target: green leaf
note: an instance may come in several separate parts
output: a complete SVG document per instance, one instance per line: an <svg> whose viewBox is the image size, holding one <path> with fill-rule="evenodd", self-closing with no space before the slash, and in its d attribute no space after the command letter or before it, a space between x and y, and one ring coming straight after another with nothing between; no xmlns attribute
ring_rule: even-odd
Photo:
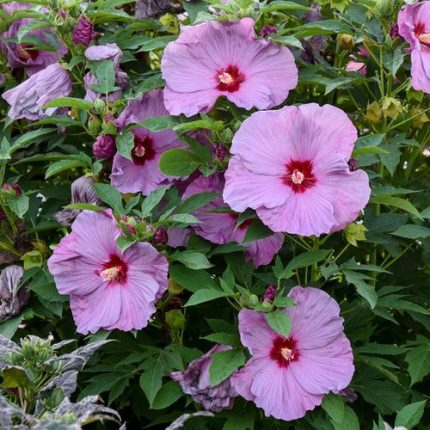
<svg viewBox="0 0 430 430"><path fill-rule="evenodd" d="M235 371L241 366L245 364L245 356L242 350L229 350L227 351L223 351L215 352L212 357L212 360L209 371L210 375L210 382L212 386L217 385L226 379Z"/></svg>
<svg viewBox="0 0 430 430"><path fill-rule="evenodd" d="M141 210L142 214L142 217L145 218L151 215L152 211L159 203L163 198L168 188L167 186L161 186L152 192L147 196L142 204Z"/></svg>
<svg viewBox="0 0 430 430"><path fill-rule="evenodd" d="M404 53L403 47L399 46L392 52L386 52L384 56L384 65L391 75L396 76L397 72L403 63L405 54Z"/></svg>
<svg viewBox="0 0 430 430"><path fill-rule="evenodd" d="M86 111L90 111L93 107L93 103L82 99L69 97L65 97L61 98L58 98L50 101L42 107L45 109L53 107L69 107L79 109Z"/></svg>
<svg viewBox="0 0 430 430"><path fill-rule="evenodd" d="M413 239L422 239L430 237L430 228L418 225L403 225L393 232L392 235L404 238Z"/></svg>
<svg viewBox="0 0 430 430"><path fill-rule="evenodd" d="M66 209L70 209L85 210L98 211L102 211L105 209L97 205L88 203L72 203L74 204L70 204L63 207Z"/></svg>
<svg viewBox="0 0 430 430"><path fill-rule="evenodd" d="M90 86L92 90L102 94L108 94L116 89L115 84L116 77L115 76L115 71L113 61L108 60L98 61L96 65L93 69L94 74L98 82Z"/></svg>
<svg viewBox="0 0 430 430"><path fill-rule="evenodd" d="M412 215L421 220L423 219L421 215L415 207L407 200L399 197L395 197L388 194L380 194L372 197L371 202L375 204L382 204L400 209Z"/></svg>
<svg viewBox="0 0 430 430"><path fill-rule="evenodd" d="M152 117L137 123L130 124L127 129L139 127L143 127L151 131L157 132L162 131L168 129L173 129L177 123L173 117L169 116L159 116L155 117Z"/></svg>
<svg viewBox="0 0 430 430"><path fill-rule="evenodd" d="M283 311L276 311L265 314L267 323L271 326L270 327L278 333L287 338L290 334L292 326L291 320L289 316Z"/></svg>
<svg viewBox="0 0 430 430"><path fill-rule="evenodd" d="M152 50L164 48L168 43L175 40L177 36L160 36L162 37L152 38L142 44L140 49L136 52L145 52L152 51Z"/></svg>
<svg viewBox="0 0 430 430"><path fill-rule="evenodd" d="M40 128L42 129L34 130L19 136L17 139L13 141L9 153L11 154L17 150L24 148L33 143L37 142L40 138L45 137L49 135L58 133L58 129L48 128Z"/></svg>
<svg viewBox="0 0 430 430"><path fill-rule="evenodd" d="M208 335L201 338L218 344L230 345L235 346L241 346L240 338L237 334L227 333L215 333Z"/></svg>
<svg viewBox="0 0 430 430"><path fill-rule="evenodd" d="M273 1L268 5L264 6L259 10L262 14L275 11L288 10L310 10L310 8L308 7L292 1L282 0L275 0L277 1Z"/></svg>
<svg viewBox="0 0 430 430"><path fill-rule="evenodd" d="M171 176L187 176L194 172L203 162L194 154L188 151L181 149L172 149L163 153L161 157L159 167L162 173Z"/></svg>
<svg viewBox="0 0 430 430"><path fill-rule="evenodd" d="M405 360L408 364L408 372L411 377L411 386L418 382L422 381L424 377L430 373L430 340L422 336L419 336L420 343L406 354Z"/></svg>
<svg viewBox="0 0 430 430"><path fill-rule="evenodd" d="M19 196L13 195L5 195L4 197L10 209L14 212L17 217L22 218L27 212L29 208L29 204L30 200L28 196L27 196L23 194Z"/></svg>
<svg viewBox="0 0 430 430"><path fill-rule="evenodd" d="M192 295L184 306L193 306L220 298L230 296L228 292L203 288L201 288Z"/></svg>
<svg viewBox="0 0 430 430"><path fill-rule="evenodd" d="M420 423L420 421L423 415L427 400L422 400L424 401L415 402L408 405L402 408L398 413L395 422L395 427L403 426L408 429L411 429Z"/></svg>
<svg viewBox="0 0 430 430"><path fill-rule="evenodd" d="M204 192L198 193L193 195L184 201L178 206L177 211L179 213L191 213L196 210L204 206L209 203L216 198L218 194L214 192Z"/></svg>
<svg viewBox="0 0 430 430"><path fill-rule="evenodd" d="M325 397L321 406L329 416L331 420L337 423L342 423L344 419L345 405L342 399L338 395L330 394Z"/></svg>
<svg viewBox="0 0 430 430"><path fill-rule="evenodd" d="M132 160L131 152L134 147L134 134L128 131L126 131L121 134L119 134L116 138L116 144L118 152L121 156L129 160Z"/></svg>
<svg viewBox="0 0 430 430"><path fill-rule="evenodd" d="M124 236L119 236L118 238L117 236L116 242L118 246L121 250L123 252L131 246L137 242L137 238Z"/></svg>
<svg viewBox="0 0 430 430"><path fill-rule="evenodd" d="M171 265L169 269L171 277L183 288L189 291L195 292L199 290L204 286L211 289L215 289L216 285L214 280L209 273L203 270L192 270L182 265L176 265Z"/></svg>
<svg viewBox="0 0 430 430"><path fill-rule="evenodd" d="M294 275L294 271L298 269L310 266L317 263L326 258L329 252L328 250L314 250L316 251L311 251L303 253L296 257L292 260L290 262L286 267L282 276L284 278L288 278Z"/></svg>
<svg viewBox="0 0 430 430"><path fill-rule="evenodd" d="M173 381L169 381L161 387L161 388L157 393L151 405L151 409L159 410L164 409L168 407L174 403L180 398L184 395L184 393L179 384Z"/></svg>
<svg viewBox="0 0 430 430"><path fill-rule="evenodd" d="M151 406L156 396L162 385L162 380L164 373L164 368L163 355L161 352L160 355L155 359L148 360L145 364L146 364L144 371L139 380L140 386L144 392Z"/></svg>
<svg viewBox="0 0 430 430"><path fill-rule="evenodd" d="M6 367L2 369L1 373L3 377L3 381L1 387L5 389L22 388L27 390L29 389L35 391L37 389L34 384L29 378L24 368L16 366L9 366L11 367Z"/></svg>
<svg viewBox="0 0 430 430"><path fill-rule="evenodd" d="M243 244L249 243L255 241L263 239L273 235L273 232L267 227L259 220L257 219L251 223L247 229L244 239L242 243Z"/></svg>
<svg viewBox="0 0 430 430"><path fill-rule="evenodd" d="M332 420L332 425L333 423L334 430L360 430L360 424L357 416L353 409L348 406L344 405L344 413L342 422L338 422L334 420Z"/></svg>
<svg viewBox="0 0 430 430"><path fill-rule="evenodd" d="M204 269L212 267L212 265L204 254L198 252L190 251L182 251L184 252L179 252L172 255L173 259L180 262L190 269L197 270Z"/></svg>
<svg viewBox="0 0 430 430"><path fill-rule="evenodd" d="M356 287L357 293L367 301L372 309L376 306L378 298L374 287L366 283L365 280L370 279L367 275L350 270L344 270L343 272L345 276L346 281L350 284L354 285Z"/></svg>
<svg viewBox="0 0 430 430"><path fill-rule="evenodd" d="M338 33L353 33L353 29L346 24L339 21L332 19L328 19L330 20L325 20L310 22L302 25L293 29L294 30L298 30L293 34L296 38L300 39L307 36L320 35Z"/></svg>
<svg viewBox="0 0 430 430"><path fill-rule="evenodd" d="M358 148L353 151L353 157L358 157L365 154L388 154L390 153L386 150L378 146L363 146L359 148Z"/></svg>
<svg viewBox="0 0 430 430"><path fill-rule="evenodd" d="M292 46L296 48L301 49L303 50L303 46L300 40L293 36L278 36L280 37L272 38L272 41L278 43L289 46Z"/></svg>
<svg viewBox="0 0 430 430"><path fill-rule="evenodd" d="M163 80L160 72L156 74L148 77L143 80L136 90L137 93L141 93L139 92L145 93L150 91L154 89L163 87L165 84L164 80Z"/></svg>
<svg viewBox="0 0 430 430"><path fill-rule="evenodd" d="M76 168L85 166L85 164L82 160L74 159L64 159L50 164L46 171L45 175L45 179L47 179L64 171L69 170Z"/></svg>
<svg viewBox="0 0 430 430"><path fill-rule="evenodd" d="M197 224L201 222L198 218L191 214L184 214L180 213L182 214L175 214L166 219L166 221L171 221L178 223L191 225L189 224Z"/></svg>
<svg viewBox="0 0 430 430"><path fill-rule="evenodd" d="M122 202L122 197L119 191L107 184L97 183L94 186L97 195L101 200L109 205L114 211L124 215L124 210Z"/></svg>

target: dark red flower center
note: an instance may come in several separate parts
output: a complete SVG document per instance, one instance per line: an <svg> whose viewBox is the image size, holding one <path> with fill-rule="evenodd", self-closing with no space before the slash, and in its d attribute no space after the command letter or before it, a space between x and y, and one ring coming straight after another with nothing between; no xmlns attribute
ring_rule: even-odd
<svg viewBox="0 0 430 430"><path fill-rule="evenodd" d="M295 339L291 337L285 338L280 336L274 339L272 348L270 354L271 359L277 362L280 367L287 367L293 361L299 359L299 351L297 350L296 343Z"/></svg>
<svg viewBox="0 0 430 430"><path fill-rule="evenodd" d="M241 84L245 81L245 77L243 73L239 69L236 65L230 65L225 68L219 69L216 74L217 87L216 88L220 91L234 92L239 90Z"/></svg>
<svg viewBox="0 0 430 430"><path fill-rule="evenodd" d="M15 49L16 53L16 54L21 61L28 61L29 59L34 60L38 57L39 51L35 50L32 45L26 45L22 44L24 45L16 45Z"/></svg>
<svg viewBox="0 0 430 430"><path fill-rule="evenodd" d="M427 46L430 46L430 33L426 32L425 29L425 23L423 22L418 22L415 26L415 27L414 31L416 36L421 43Z"/></svg>
<svg viewBox="0 0 430 430"><path fill-rule="evenodd" d="M304 161L297 161L291 160L287 165L287 173L282 177L284 184L289 186L297 193L303 193L308 189L313 187L316 183L316 179L313 174L313 166L312 162L308 160Z"/></svg>
<svg viewBox="0 0 430 430"><path fill-rule="evenodd" d="M103 269L97 273L101 277L104 282L111 283L120 284L122 285L126 283L127 279L128 266L119 256L115 255L111 255L109 261L103 264Z"/></svg>
<svg viewBox="0 0 430 430"><path fill-rule="evenodd" d="M134 140L135 144L131 154L133 162L138 165L143 165L146 160L150 160L154 158L155 154L154 148L153 141L150 137L146 137L142 139L136 136L135 136Z"/></svg>

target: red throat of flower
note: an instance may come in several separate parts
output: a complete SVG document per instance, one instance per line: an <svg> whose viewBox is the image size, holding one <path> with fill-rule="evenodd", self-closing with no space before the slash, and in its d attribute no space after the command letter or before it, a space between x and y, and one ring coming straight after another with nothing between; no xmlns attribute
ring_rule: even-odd
<svg viewBox="0 0 430 430"><path fill-rule="evenodd" d="M126 283L127 279L128 266L119 256L115 255L111 255L108 262L103 264L103 269L97 273L101 277L104 282L111 284L118 284L123 285Z"/></svg>
<svg viewBox="0 0 430 430"><path fill-rule="evenodd" d="M311 188L316 184L316 179L313 174L313 166L312 162L308 160L304 161L296 161L292 160L286 165L287 172L282 178L283 182L287 185L292 188L294 192L298 193L302 193Z"/></svg>
<svg viewBox="0 0 430 430"><path fill-rule="evenodd" d="M430 46L430 33L426 32L425 26L425 22L420 22L416 24L414 31L416 36L420 42L421 43L426 46Z"/></svg>
<svg viewBox="0 0 430 430"><path fill-rule="evenodd" d="M28 61L29 59L34 60L38 57L39 52L37 50L33 49L33 45L26 45L22 44L24 45L16 45L15 52L16 50L16 54L21 61Z"/></svg>
<svg viewBox="0 0 430 430"><path fill-rule="evenodd" d="M138 165L143 165L146 160L150 160L154 158L155 154L153 140L149 137L142 139L136 136L135 136L134 140L135 144L131 154L133 162Z"/></svg>
<svg viewBox="0 0 430 430"><path fill-rule="evenodd" d="M217 89L220 91L234 92L239 90L240 86L245 80L245 76L240 72L239 68L235 65L230 65L225 68L219 69L216 74Z"/></svg>
<svg viewBox="0 0 430 430"><path fill-rule="evenodd" d="M270 354L271 359L277 362L279 366L284 368L288 367L291 362L299 358L299 351L297 350L296 343L295 339L291 337L287 338L282 337L278 337L274 339L272 348Z"/></svg>

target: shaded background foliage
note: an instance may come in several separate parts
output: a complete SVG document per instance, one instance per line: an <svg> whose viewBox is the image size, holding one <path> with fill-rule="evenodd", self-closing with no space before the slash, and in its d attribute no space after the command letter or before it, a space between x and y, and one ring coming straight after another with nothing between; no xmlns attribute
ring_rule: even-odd
<svg viewBox="0 0 430 430"><path fill-rule="evenodd" d="M267 418L253 405L237 398L234 408L211 417L196 417L187 422L186 429L350 429L384 429L381 418L392 424L428 429L430 414L424 407L429 394L430 356L428 278L430 270L429 119L429 97L410 88L410 60L405 44L393 27L403 1L380 0L376 1L320 0L321 15L309 17L311 3L305 0L256 2L249 0L237 0L228 5L200 1L159 3L151 10L133 1L113 0L84 3L39 0L31 3L46 7L47 12L33 15L59 36L70 50L64 61L74 80L72 99L53 102L51 106L66 106L66 112L34 122L11 121L6 117L7 105L1 101L0 183L19 183L23 194L2 188L0 204L6 216L0 222L0 265L23 264L25 271L21 284L32 293L27 305L0 324L0 334L16 340L30 334L59 341L73 338L81 345L108 339L81 371L73 401L101 393L106 404L119 412L130 428L164 428L185 412L196 412L196 406L168 376L208 350L215 342L235 346L238 359L220 365L232 372L246 359L238 338L237 307L263 305L263 294L268 284L279 284L287 290L296 284L320 286L339 302L345 321L345 331L353 346L356 368L349 400L330 394L321 407L291 424ZM360 132L353 156L371 179L372 197L361 218L341 232L317 239L287 236L284 245L273 264L257 269L243 259L243 247L236 245L214 245L193 234L185 251L162 247L170 262L169 293L159 302L156 317L144 331L127 333L102 331L84 338L77 335L66 297L59 295L45 264L52 248L66 232L54 216L71 201L70 182L90 172L101 185L109 183L110 164L92 157L91 145L101 132L116 135L118 130L105 118L106 111L115 116L125 107L126 100L163 86L159 66L164 47L178 36L179 19L191 24L212 19L235 19L248 15L255 19L257 33L268 24L277 28L271 39L292 48L299 68L299 84L284 104L330 103L346 111ZM188 146L188 155L178 172L177 159L162 158L161 170L184 177L198 169L205 174L226 168L226 161L201 152L185 135L197 129L210 130L213 143L229 147L234 133L249 113L221 99L211 113L194 117L162 117L144 122L148 129L173 128ZM98 44L115 42L123 52L121 67L131 79L123 98L108 104L84 102L83 75L89 67L105 86L104 93L112 92L115 83L108 65L98 70L84 60L84 47L74 44L71 33L82 13L95 25ZM130 216L143 216L154 225L185 227L192 222L183 217L183 222L163 221L163 214L173 207L176 214L190 214L193 208L182 206L176 186L163 191L167 206L158 205L157 196L122 195L107 185L97 189L100 205ZM11 72L2 53L0 71L5 78L0 90L10 89L25 78L22 71ZM32 15L30 11L11 16L1 10L1 31L7 28L17 19ZM249 232L248 241L268 234L261 224ZM348 71L349 62L362 63L358 71ZM116 141L119 152L126 142L118 135Z"/></svg>

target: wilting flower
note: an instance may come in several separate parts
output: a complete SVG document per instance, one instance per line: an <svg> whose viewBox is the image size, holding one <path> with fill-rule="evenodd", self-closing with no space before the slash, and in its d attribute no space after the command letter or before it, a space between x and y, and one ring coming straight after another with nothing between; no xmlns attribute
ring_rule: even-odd
<svg viewBox="0 0 430 430"><path fill-rule="evenodd" d="M72 39L73 43L77 45L80 44L84 46L88 46L95 37L96 35L93 24L84 16L80 16L78 21L74 29L73 28Z"/></svg>
<svg viewBox="0 0 430 430"><path fill-rule="evenodd" d="M295 303L295 307L283 310L291 318L292 326L290 336L286 338L276 333L266 322L265 314L245 309L239 312L239 330L242 344L248 348L252 357L242 369L232 377L232 385L240 395L263 409L266 415L285 420L293 420L303 417L306 412L320 405L325 395L331 392L337 393L349 384L354 373L353 356L350 343L343 331L343 319L339 315L340 310L338 304L326 293L318 289L295 286L289 294Z"/></svg>
<svg viewBox="0 0 430 430"><path fill-rule="evenodd" d="M211 21L194 26L183 27L180 35L177 40L168 44L163 55L161 66L162 74L166 82L165 95L166 109L173 115L183 114L191 116L200 112L207 112L212 109L218 97L224 96L237 106L248 109L255 107L262 109L270 108L281 103L287 98L289 91L297 86L298 72L293 57L288 48L265 40L255 38L254 29L254 21L249 17L236 22Z"/></svg>
<svg viewBox="0 0 430 430"><path fill-rule="evenodd" d="M58 64L52 64L34 75L19 85L5 92L2 96L10 106L8 116L13 120L24 118L31 120L38 120L45 116L49 116L55 113L57 108L42 109L45 104L54 99L71 95L72 86L69 74L63 67Z"/></svg>
<svg viewBox="0 0 430 430"><path fill-rule="evenodd" d="M241 244L244 241L248 228L256 219L248 219L238 225L237 222L239 214L231 211L229 207L225 204L221 196L224 186L224 179L222 174L214 174L208 177L201 176L191 182L183 195L182 199L186 199L197 193L212 192L220 194L210 202L192 213L198 218L200 223L192 226L196 234L214 243L223 244L234 242ZM282 246L284 239L283 234L277 233L261 239L244 244L245 248L245 258L252 261L255 266L265 265L270 263Z"/></svg>
<svg viewBox="0 0 430 430"><path fill-rule="evenodd" d="M407 5L400 11L398 18L399 34L411 45L411 58L412 64L411 69L412 81L412 85L415 90L420 90L426 93L430 93L430 1L426 1L415 4Z"/></svg>
<svg viewBox="0 0 430 430"><path fill-rule="evenodd" d="M266 288L263 299L265 301L273 301L276 297L277 289L276 285L268 285Z"/></svg>
<svg viewBox="0 0 430 430"><path fill-rule="evenodd" d="M82 176L74 181L71 185L71 204L82 203L87 203L99 205L103 202L97 197L96 191L94 187L94 178L85 176ZM80 212L80 210L76 209L65 209L60 211L55 214L55 218L59 224L66 226L70 226Z"/></svg>
<svg viewBox="0 0 430 430"><path fill-rule="evenodd" d="M351 172L348 165L357 135L357 130L344 112L330 105L321 107L316 104L308 104L298 107L288 107L275 111L257 112L245 121L234 137L231 151L233 155L230 161L225 177L224 201L235 211L242 212L249 207L256 210L258 217L274 232L285 232L307 236L322 234L340 230L356 219L369 200L370 194L369 180L367 174L361 170Z"/></svg>
<svg viewBox="0 0 430 430"><path fill-rule="evenodd" d="M22 195L23 191L19 184L15 183L6 183L2 186L2 190L7 191L8 191L15 194L17 196L18 196Z"/></svg>
<svg viewBox="0 0 430 430"><path fill-rule="evenodd" d="M24 272L22 266L12 265L5 268L0 274L0 322L19 314L22 308L28 301L30 294L26 287L18 288Z"/></svg>
<svg viewBox="0 0 430 430"><path fill-rule="evenodd" d="M30 76L40 71L61 59L68 51L62 42L58 39L53 31L49 29L32 29L24 36L24 43L19 44L14 42L0 42L0 49L7 55L8 67L12 69L20 69L25 68L26 72ZM13 22L7 32L0 33L0 39L17 39L20 29L36 23L36 19L24 18ZM12 3L9 5L2 5L10 15L16 10L28 9L28 5L24 3ZM52 47L53 51L47 51L39 48L33 41L38 40L44 44Z"/></svg>
<svg viewBox="0 0 430 430"><path fill-rule="evenodd" d="M191 395L194 401L203 405L206 410L217 412L226 409L231 409L234 402L234 398L237 394L231 384L231 377L227 378L219 384L214 386L210 385L210 376L209 371L213 354L217 352L230 350L231 346L221 345L218 344L201 357L191 362L188 367L184 372L173 372L171 376L173 380L179 382L184 392Z"/></svg>
<svg viewBox="0 0 430 430"><path fill-rule="evenodd" d="M78 332L85 334L89 332L93 333L100 329L111 330L115 328L126 331L134 329L141 329L146 326L150 317L155 311L154 303L167 289L168 262L150 243L136 243L122 253L116 243L116 239L122 234L110 210L103 212L83 211L76 219L72 226L72 232L63 238L48 261L48 267L55 280L58 291L62 294L69 295L71 308Z"/></svg>
<svg viewBox="0 0 430 430"><path fill-rule="evenodd" d="M128 87L129 81L127 73L120 69L120 62L123 54L120 48L114 43L107 43L109 44L92 46L85 50L85 57L91 61L104 61L108 60L112 61L114 66L116 83L120 88L109 94L108 98L111 103L121 98L124 90ZM98 81L91 71L84 76L84 83L86 91L85 100L94 101L102 96L92 89L92 85L98 84Z"/></svg>
<svg viewBox="0 0 430 430"><path fill-rule="evenodd" d="M174 178L162 174L159 169L159 161L162 153L175 147L181 146L173 130L166 130L158 132L152 132L140 126L132 130L134 137L134 147L131 152L132 161L123 157L118 153L114 156L111 177L111 184L121 192L142 192L143 195L147 195L162 184L170 183ZM117 126L122 128L131 123L136 123L152 117L168 115L163 102L163 94L161 90L154 90L137 99L131 100L126 108L121 114L117 121Z"/></svg>
<svg viewBox="0 0 430 430"><path fill-rule="evenodd" d="M116 147L115 138L111 135L99 135L94 143L92 147L92 151L95 158L100 159L112 159L116 152Z"/></svg>

